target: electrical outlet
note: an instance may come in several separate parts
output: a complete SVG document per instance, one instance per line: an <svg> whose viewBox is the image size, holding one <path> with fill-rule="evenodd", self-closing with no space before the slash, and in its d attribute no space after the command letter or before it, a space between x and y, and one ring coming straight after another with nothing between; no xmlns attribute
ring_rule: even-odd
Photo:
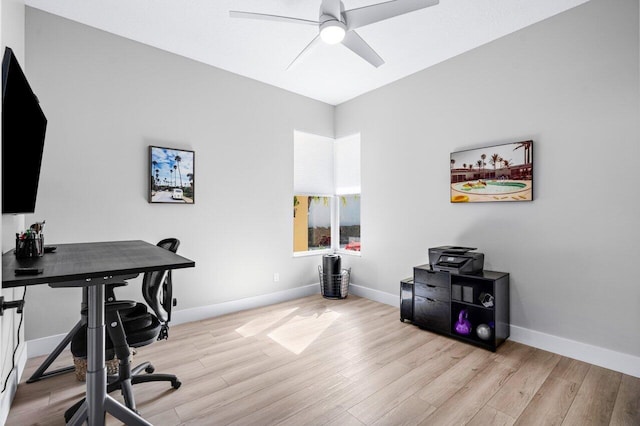
<svg viewBox="0 0 640 426"><path fill-rule="evenodd" d="M273 274L273 281L275 282L279 282L280 278L279 273L278 274L277 272Z"/></svg>

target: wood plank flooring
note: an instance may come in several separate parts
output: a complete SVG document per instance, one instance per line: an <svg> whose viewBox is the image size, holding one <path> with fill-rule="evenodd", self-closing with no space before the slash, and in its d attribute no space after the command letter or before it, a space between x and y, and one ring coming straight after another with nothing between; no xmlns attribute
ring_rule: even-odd
<svg viewBox="0 0 640 426"><path fill-rule="evenodd" d="M157 372L176 373L184 385L175 391L166 383L150 383L133 386L140 414L155 425L512 425L640 425L640 379L509 341L493 353L400 322L397 308L353 296L343 300L327 300L317 295L265 307L172 327L169 339L137 350L136 361L152 360ZM63 425L63 411L84 395L84 385L71 373L30 384L23 383L45 358L29 359L7 421L7 425ZM57 366L70 365L72 356L66 352L56 362ZM107 415L107 425L119 425L117 420Z"/></svg>

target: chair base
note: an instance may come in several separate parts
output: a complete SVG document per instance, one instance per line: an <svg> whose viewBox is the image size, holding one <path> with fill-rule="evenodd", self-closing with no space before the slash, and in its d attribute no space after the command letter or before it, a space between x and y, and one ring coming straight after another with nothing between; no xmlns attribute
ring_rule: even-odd
<svg viewBox="0 0 640 426"><path fill-rule="evenodd" d="M132 369L131 378L125 381L120 380L118 375L112 375L108 377L107 394L120 389L124 397L126 406L137 414L133 392L132 385L140 383L156 382L165 381L170 382L173 389L177 389L181 387L182 382L178 379L176 375L170 374L150 374L156 369L149 362L145 362ZM69 422L81 406L85 403L84 397L64 412L65 422ZM143 371L149 374L140 374Z"/></svg>

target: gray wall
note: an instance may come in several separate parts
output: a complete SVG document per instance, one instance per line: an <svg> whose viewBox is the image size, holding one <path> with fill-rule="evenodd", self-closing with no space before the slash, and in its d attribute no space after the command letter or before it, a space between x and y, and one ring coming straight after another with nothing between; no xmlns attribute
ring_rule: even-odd
<svg viewBox="0 0 640 426"><path fill-rule="evenodd" d="M396 295L400 278L412 275L411 266L427 262L427 248L444 244L469 245L485 253L486 268L511 272L511 318L514 325L638 356L640 352L640 287L637 283L637 266L640 261L638 177L640 150L638 0L593 1L341 105L336 109L336 137L360 131L362 138L362 258L350 260L354 282ZM449 199L449 152L526 139L534 139L534 201L525 203L450 204Z"/></svg>
<svg viewBox="0 0 640 426"><path fill-rule="evenodd" d="M141 239L153 242L172 235L183 241L179 253L196 261L196 268L174 272L175 292L181 310L275 292L317 282L315 267L318 258L292 258L292 237L293 130L297 129L332 137L334 107L33 9L27 8L26 41L30 80L49 119L36 215L25 220L47 219L46 239L50 243L128 239ZM148 205L148 145L195 150L195 205ZM27 340L66 332L78 319L80 292L75 289L53 290L43 285L29 289L26 313ZM139 298L139 285L132 285L122 296ZM273 282L273 273L280 273L280 282Z"/></svg>

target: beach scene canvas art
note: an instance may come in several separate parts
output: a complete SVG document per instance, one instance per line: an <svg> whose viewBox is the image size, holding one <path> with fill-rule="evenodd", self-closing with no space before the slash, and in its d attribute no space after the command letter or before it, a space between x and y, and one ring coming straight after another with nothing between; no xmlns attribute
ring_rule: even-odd
<svg viewBox="0 0 640 426"><path fill-rule="evenodd" d="M450 158L450 168L451 172L450 189L451 202L455 203L474 202L498 202L533 201L533 140L485 147L451 153Z"/></svg>
<svg viewBox="0 0 640 426"><path fill-rule="evenodd" d="M150 176L149 202L154 203L163 203L194 204L194 186L195 182L194 165L194 152L186 150L150 146L149 164Z"/></svg>

